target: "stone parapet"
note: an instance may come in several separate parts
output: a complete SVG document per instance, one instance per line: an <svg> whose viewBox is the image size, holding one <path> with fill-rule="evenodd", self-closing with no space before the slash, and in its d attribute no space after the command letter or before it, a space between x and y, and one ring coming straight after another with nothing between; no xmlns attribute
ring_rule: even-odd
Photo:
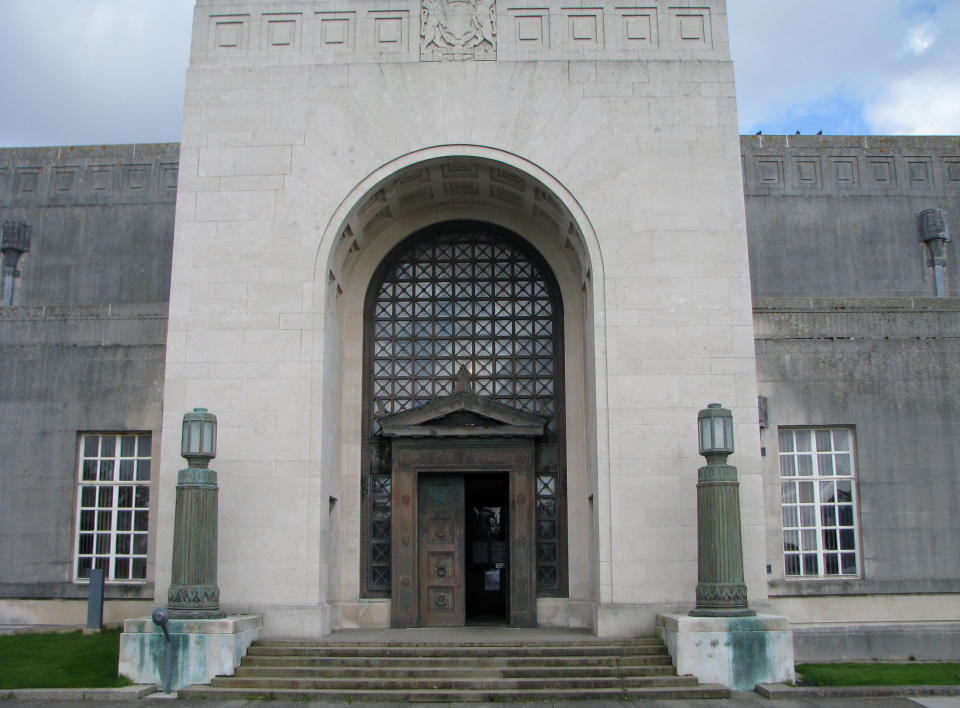
<svg viewBox="0 0 960 708"><path fill-rule="evenodd" d="M661 0L651 0L640 7L607 1L575 6L557 0L508 2L492 0L365 0L347 3L327 0L290 2L228 2L201 0L196 9L191 64L193 68L216 66L250 66L439 61L490 61L688 59L725 60L729 58L724 0L703 0L694 6Z"/></svg>

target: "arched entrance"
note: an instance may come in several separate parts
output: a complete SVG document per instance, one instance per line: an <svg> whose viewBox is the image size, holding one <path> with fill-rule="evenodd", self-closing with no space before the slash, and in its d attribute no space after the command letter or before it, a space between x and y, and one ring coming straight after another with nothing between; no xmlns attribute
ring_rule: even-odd
<svg viewBox="0 0 960 708"><path fill-rule="evenodd" d="M520 253L535 262L553 280L555 331L561 335L555 342L555 388L563 406L556 423L554 454L567 478L553 483L544 479L540 497L555 496L540 511L554 507L558 516L556 553L541 547L536 601L538 622L549 625L590 626L593 602L599 589L599 550L605 530L593 515L593 495L597 493L596 420L596 396L605 393L593 383L603 362L594 353L602 322L596 326L593 313L602 310L603 293L592 286L592 263L599 263L595 238L580 207L549 175L513 155L475 146L442 146L405 156L377 171L345 200L323 238L330 251L318 264L316 295L323 300L315 360L316 400L323 407L325 426L315 426L315 449L336 449L340 462L339 483L326 487L337 504L331 506L327 577L337 582L333 626L384 627L391 623L392 491L388 442L370 443L375 420L444 395L422 370L408 375L419 391L390 388L403 404L375 403L374 382L365 363L375 364L376 356L367 349L368 297L402 244L412 237L422 239L453 223L472 223L520 248ZM441 357L448 382L457 358ZM511 396L534 399L539 395L514 388ZM479 395L489 396L488 381L477 381ZM412 367L418 356L402 357L406 362ZM389 379L389 386L405 382ZM468 486L478 478L467 476ZM577 541L568 545L564 535Z"/></svg>
<svg viewBox="0 0 960 708"><path fill-rule="evenodd" d="M364 321L363 450L362 488L370 490L362 509L362 527L365 532L362 566L368 594L390 593L394 626L500 621L524 625L535 623L535 595L559 595L566 590L565 422L563 388L563 307L555 278L538 254L516 234L481 221L442 222L416 233L395 247L380 266L368 290ZM435 491L423 496L423 489L454 489L440 505ZM417 425L405 422L403 435L395 431L397 419L416 419ZM495 538L491 538L490 519L496 520ZM431 541L432 528L445 535Z"/></svg>

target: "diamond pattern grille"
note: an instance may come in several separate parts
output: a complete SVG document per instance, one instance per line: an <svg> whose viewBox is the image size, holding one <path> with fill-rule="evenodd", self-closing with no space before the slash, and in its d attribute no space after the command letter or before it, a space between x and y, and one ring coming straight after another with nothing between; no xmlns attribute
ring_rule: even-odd
<svg viewBox="0 0 960 708"><path fill-rule="evenodd" d="M369 490L364 508L364 566L369 567L367 596L390 596L390 548L389 444L377 434L376 418L415 407L453 392L455 372L464 364L472 373L474 389L478 394L549 418L543 442L553 450L562 450L561 405L556 393L561 390L559 318L553 289L535 262L509 240L491 232L454 228L429 238L417 239L395 253L367 303L367 341L365 421L367 458L365 491ZM562 590L562 551L563 520L559 503L563 463L556 453L540 456L548 461L537 468L537 562L538 594L556 594Z"/></svg>

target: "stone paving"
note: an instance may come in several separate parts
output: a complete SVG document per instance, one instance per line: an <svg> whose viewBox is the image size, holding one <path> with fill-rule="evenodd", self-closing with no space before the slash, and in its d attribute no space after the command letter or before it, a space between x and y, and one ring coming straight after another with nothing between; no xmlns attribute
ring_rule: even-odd
<svg viewBox="0 0 960 708"><path fill-rule="evenodd" d="M518 708L653 708L757 708L763 706L770 708L802 708L815 707L840 708L960 708L960 697L886 698L860 698L768 700L755 693L736 693L729 699L720 700L664 701L613 701L598 703L572 702L546 702L506 704ZM156 708L204 706L208 708L263 708L265 704L273 708L302 708L306 706L356 708L388 708L395 706L430 708L502 708L504 703L481 703L459 704L435 703L400 704L394 703L333 702L241 701L187 701L153 695L140 700L103 701L108 706L152 706ZM57 708L88 708L101 702L37 697L20 699L10 703L18 708L53 706ZM0 701L5 696L0 691Z"/></svg>

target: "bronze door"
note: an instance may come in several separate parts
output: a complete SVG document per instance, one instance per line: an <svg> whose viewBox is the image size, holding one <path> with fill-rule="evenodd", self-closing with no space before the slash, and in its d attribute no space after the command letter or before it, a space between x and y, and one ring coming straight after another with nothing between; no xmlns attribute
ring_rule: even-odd
<svg viewBox="0 0 960 708"><path fill-rule="evenodd" d="M464 564L464 475L434 474L419 474L418 487L418 543L420 606L420 626L463 626L465 622Z"/></svg>

